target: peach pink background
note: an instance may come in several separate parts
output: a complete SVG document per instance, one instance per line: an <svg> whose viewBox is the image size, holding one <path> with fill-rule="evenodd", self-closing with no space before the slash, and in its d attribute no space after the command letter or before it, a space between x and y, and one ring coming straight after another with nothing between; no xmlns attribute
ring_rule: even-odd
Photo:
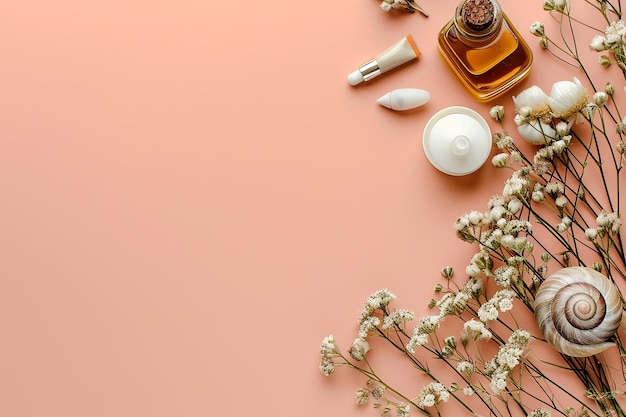
<svg viewBox="0 0 626 417"><path fill-rule="evenodd" d="M465 105L485 114L493 103L476 104L439 59L435 44L436 33L450 17L457 0L420 0L431 16L383 13L377 0L262 2L212 2L196 0L27 0L1 2L0 49L0 189L2 193L0 242L0 417L246 416L374 416L375 411L354 406L353 391L361 379L346 373L326 380L317 369L320 339L332 332L345 346L354 338L356 314L371 291L387 286L419 313L430 298L441 267L449 264L462 270L473 250L455 238L452 225L457 216L471 209L483 210L487 197L499 191L504 174L487 165L469 177L451 178L430 167L421 149L421 129L432 114L448 105ZM412 33L423 54L419 61L357 88L347 86L346 75L408 33ZM404 87L426 88L434 98L421 109L401 114L379 107L374 101L389 90ZM540 2L502 0L502 6L523 34L534 20L547 19ZM546 88L559 79L572 77L572 71L540 56L530 78L511 94L536 82ZM535 39L526 35L534 51L541 56ZM501 102L511 105L509 94Z"/></svg>

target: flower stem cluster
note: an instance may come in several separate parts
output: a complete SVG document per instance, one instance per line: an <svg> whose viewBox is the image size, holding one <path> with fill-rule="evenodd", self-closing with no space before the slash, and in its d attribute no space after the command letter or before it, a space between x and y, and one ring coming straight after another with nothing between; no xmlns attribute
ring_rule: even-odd
<svg viewBox="0 0 626 417"><path fill-rule="evenodd" d="M426 16L428 16L427 12L413 0L382 0L380 6L382 10L388 12L394 9L410 12L418 12Z"/></svg>
<svg viewBox="0 0 626 417"><path fill-rule="evenodd" d="M393 307L397 297L386 289L371 293L357 319L357 336L343 354L332 335L322 339L319 369L328 377L341 365L364 375L368 385L355 391L356 404L371 404L381 415L407 417L414 412L438 417L448 401L456 401L471 415L550 417L555 414L565 417L576 415L600 417L607 415L626 417L623 392L617 389L626 385L626 347L619 332L609 336L616 348L592 357L569 356L559 350L536 327L524 328L535 316L535 300L540 286L549 279L552 270L573 266L586 266L602 273L617 286L626 287L626 252L621 233L624 196L621 183L625 154L626 117L621 113L617 102L626 100L614 80L593 81L577 45L588 45L587 53L599 52L608 72L617 67L621 85L626 84L626 27L621 18L621 3L602 0L571 3L566 0L545 0L542 7L554 18L551 25L534 22L529 32L538 38L546 53L575 67L577 77L554 81L546 94L540 86L531 86L513 97L513 120L508 120L504 105L494 105L488 113L503 129L492 136L497 152L491 164L510 173L498 192L490 197L484 210L470 210L458 217L453 227L457 237L476 248L463 270L459 281L451 265L441 269L442 280L434 286L434 296L428 304L429 313L417 316L411 309ZM406 361L408 370L416 371L421 382L414 392L404 393L383 377L369 352L376 338ZM409 1L383 0L383 10L405 7ZM581 43L576 27L597 32ZM546 359L535 348L552 348L553 357ZM570 320L571 314L558 310L556 316ZM430 366L434 360L443 366ZM588 311L586 301L580 304Z"/></svg>

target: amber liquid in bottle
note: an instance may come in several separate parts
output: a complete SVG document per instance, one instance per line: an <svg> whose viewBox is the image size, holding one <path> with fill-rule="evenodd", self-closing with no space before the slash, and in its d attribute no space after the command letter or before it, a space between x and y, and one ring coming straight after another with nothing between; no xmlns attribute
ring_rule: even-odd
<svg viewBox="0 0 626 417"><path fill-rule="evenodd" d="M532 51L499 7L496 0L464 0L457 7L454 18L440 32L438 38L438 46L442 56L465 86L478 101L488 101L498 96L523 79L529 72L532 61Z"/></svg>

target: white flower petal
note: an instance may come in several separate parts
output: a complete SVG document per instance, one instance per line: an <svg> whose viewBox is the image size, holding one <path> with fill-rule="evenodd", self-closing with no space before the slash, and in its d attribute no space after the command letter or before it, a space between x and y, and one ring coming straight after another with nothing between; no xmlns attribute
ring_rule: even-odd
<svg viewBox="0 0 626 417"><path fill-rule="evenodd" d="M592 39L591 43L590 44L590 49L598 52L606 50L607 48L605 44L605 39L603 36L599 35L595 35Z"/></svg>
<svg viewBox="0 0 626 417"><path fill-rule="evenodd" d="M515 105L516 111L525 106L535 109L539 108L546 105L549 98L540 87L534 85L524 90L518 95L513 97L513 100Z"/></svg>
<svg viewBox="0 0 626 417"><path fill-rule="evenodd" d="M548 143L548 139L552 139L556 137L556 131L550 126L537 120L533 120L525 124L518 126L518 131L521 137L529 143L535 145L542 145Z"/></svg>
<svg viewBox="0 0 626 417"><path fill-rule="evenodd" d="M570 115L578 111L577 107L580 106L581 102L586 101L586 91L579 80L575 76L572 81L560 81L555 83L552 87L551 93L548 102L555 115L559 116L566 115Z"/></svg>

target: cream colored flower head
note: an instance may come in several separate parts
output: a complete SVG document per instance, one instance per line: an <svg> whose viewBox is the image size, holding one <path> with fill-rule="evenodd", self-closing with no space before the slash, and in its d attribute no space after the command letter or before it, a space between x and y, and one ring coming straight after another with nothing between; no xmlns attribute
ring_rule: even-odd
<svg viewBox="0 0 626 417"><path fill-rule="evenodd" d="M529 108L530 112L529 117L540 117L548 113L550 110L548 103L548 97L540 87L534 85L524 90L519 95L513 96L513 100L517 113L523 108Z"/></svg>
<svg viewBox="0 0 626 417"><path fill-rule="evenodd" d="M590 45L590 49L597 52L604 51L608 49L608 47L606 44L605 39L603 36L599 35L595 35L592 39Z"/></svg>
<svg viewBox="0 0 626 417"><path fill-rule="evenodd" d="M556 138L557 134L555 130L549 124L542 122L538 119L534 119L518 126L518 132L520 135L527 143L535 145L542 145L550 143Z"/></svg>
<svg viewBox="0 0 626 417"><path fill-rule="evenodd" d="M354 339L354 341L349 351L350 356L355 360L360 361L364 359L366 354L370 349L369 344L366 339L360 338Z"/></svg>
<svg viewBox="0 0 626 417"><path fill-rule="evenodd" d="M411 1L407 0L382 0L380 6L384 11L388 12L394 9L402 10L407 11L418 11L423 12L419 6L415 3Z"/></svg>
<svg viewBox="0 0 626 417"><path fill-rule="evenodd" d="M545 29L544 25L540 22L536 21L531 24L530 29L531 34L535 36L541 37L545 35Z"/></svg>
<svg viewBox="0 0 626 417"><path fill-rule="evenodd" d="M496 121L499 122L503 120L505 112L503 106L499 105L495 105L490 109L489 113L492 118Z"/></svg>
<svg viewBox="0 0 626 417"><path fill-rule="evenodd" d="M608 95L607 93L603 91L599 91L599 92L594 93L593 98L594 103L599 107L603 106L607 103L608 99Z"/></svg>
<svg viewBox="0 0 626 417"><path fill-rule="evenodd" d="M588 101L587 91L578 79L575 76L572 81L560 81L555 83L552 87L551 94L547 99L554 116L565 120L572 121L576 118L580 122L580 111L587 105Z"/></svg>
<svg viewBox="0 0 626 417"><path fill-rule="evenodd" d="M404 7L403 3L405 3L402 1L386 0L382 0L380 7L385 11L389 12L391 10L395 8L402 8Z"/></svg>
<svg viewBox="0 0 626 417"><path fill-rule="evenodd" d="M560 13L564 12L567 6L567 1L565 0L545 0L543 4L543 9L547 11L555 11Z"/></svg>
<svg viewBox="0 0 626 417"><path fill-rule="evenodd" d="M531 144L539 145L548 143L554 138L556 133L549 123L552 117L550 107L548 103L548 97L540 87L536 86L532 86L522 91L519 95L513 97L517 115L515 119L518 128L518 132L523 139Z"/></svg>

